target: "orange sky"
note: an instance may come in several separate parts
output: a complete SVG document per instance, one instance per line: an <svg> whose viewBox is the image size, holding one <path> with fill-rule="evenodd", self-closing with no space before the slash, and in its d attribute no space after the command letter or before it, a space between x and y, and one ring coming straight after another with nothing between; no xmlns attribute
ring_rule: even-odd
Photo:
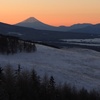
<svg viewBox="0 0 100 100"><path fill-rule="evenodd" d="M47 24L48 24L56 26L62 25L66 25L66 26L78 23L94 23L92 24L100 23L100 0L0 0L0 22L6 22L4 23L14 24L23 20L24 20L29 17L34 17L43 22Z"/></svg>

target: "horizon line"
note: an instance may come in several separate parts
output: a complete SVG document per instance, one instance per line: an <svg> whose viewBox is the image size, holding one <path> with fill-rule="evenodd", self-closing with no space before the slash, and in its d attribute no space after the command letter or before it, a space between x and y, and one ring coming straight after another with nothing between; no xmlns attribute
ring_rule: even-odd
<svg viewBox="0 0 100 100"><path fill-rule="evenodd" d="M62 25L57 25L49 24L40 20L39 20L35 17L29 17L25 19L24 19L21 21L16 22L12 23L7 22L3 21L0 21L2 23L8 24L11 25L16 25L16 24L24 21L30 18L32 18L36 19L36 20L41 22L47 25L53 26L56 27L65 26L63 27L68 27L79 24L81 25L82 24L88 24L95 25L100 24L100 22L95 23L87 22L79 22L68 25L60 24Z"/></svg>

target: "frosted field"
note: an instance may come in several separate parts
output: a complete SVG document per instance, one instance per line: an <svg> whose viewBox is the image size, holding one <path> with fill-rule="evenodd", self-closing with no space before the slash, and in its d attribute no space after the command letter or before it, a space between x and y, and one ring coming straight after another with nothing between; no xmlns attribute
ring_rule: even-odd
<svg viewBox="0 0 100 100"><path fill-rule="evenodd" d="M0 53L0 65L4 65L3 66L7 64L11 64L12 65L16 68L20 63L22 70L25 69L31 70L33 68L36 70L39 75L43 76L44 74L53 75L55 79L57 82L57 84L66 82L71 84L72 85L77 86L75 87L80 88L84 87L89 90L92 89L100 89L100 52L92 51L93 50L81 49L66 49L60 50L62 49L57 49L40 45L36 45L37 47L37 51L33 53L20 53L12 55L1 55Z"/></svg>
<svg viewBox="0 0 100 100"><path fill-rule="evenodd" d="M92 39L61 39L66 42L66 41L69 42L88 42L92 43L90 42L96 43L100 43L100 38L96 38Z"/></svg>
<svg viewBox="0 0 100 100"><path fill-rule="evenodd" d="M82 45L93 46L100 46L100 38L95 38L93 39L62 39L62 41L66 42L64 43L68 43L71 44L69 43L74 44Z"/></svg>

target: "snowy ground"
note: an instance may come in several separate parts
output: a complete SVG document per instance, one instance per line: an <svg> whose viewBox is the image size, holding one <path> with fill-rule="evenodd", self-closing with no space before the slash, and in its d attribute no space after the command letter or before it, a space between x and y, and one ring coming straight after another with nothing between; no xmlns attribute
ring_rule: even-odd
<svg viewBox="0 0 100 100"><path fill-rule="evenodd" d="M81 49L66 49L60 50L62 49L57 49L40 45L36 45L37 47L37 51L34 53L20 53L12 55L6 56L8 55L0 55L0 64L2 65L9 64L14 65L14 67L18 66L19 63L24 70L25 68L31 70L33 67L37 72L38 74L42 76L46 73L46 74L53 75L57 82L60 83L66 82L71 84L77 86L77 88L85 87L86 88L89 90L94 88L97 89L98 89L98 86L100 90L100 52L92 51L93 50Z"/></svg>
<svg viewBox="0 0 100 100"><path fill-rule="evenodd" d="M67 42L65 41L70 42L91 42L89 43L93 42L96 43L100 43L100 38L95 38L93 39L62 39L62 41L63 41Z"/></svg>
<svg viewBox="0 0 100 100"><path fill-rule="evenodd" d="M63 39L61 40L65 42L63 43L68 43L71 44L69 43L74 44L84 45L93 46L100 46L100 38L95 38L93 39Z"/></svg>

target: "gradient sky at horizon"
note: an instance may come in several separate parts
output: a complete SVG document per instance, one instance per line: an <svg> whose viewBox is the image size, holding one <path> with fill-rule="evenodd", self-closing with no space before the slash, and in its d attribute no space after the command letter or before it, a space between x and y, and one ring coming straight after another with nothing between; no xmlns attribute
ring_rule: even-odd
<svg viewBox="0 0 100 100"><path fill-rule="evenodd" d="M100 23L100 0L0 0L0 22L6 22L4 23L14 24L23 20L24 20L29 17L34 17L43 22L47 24L53 25L56 26L62 25L66 25L66 26L78 23L91 23L93 24Z"/></svg>

